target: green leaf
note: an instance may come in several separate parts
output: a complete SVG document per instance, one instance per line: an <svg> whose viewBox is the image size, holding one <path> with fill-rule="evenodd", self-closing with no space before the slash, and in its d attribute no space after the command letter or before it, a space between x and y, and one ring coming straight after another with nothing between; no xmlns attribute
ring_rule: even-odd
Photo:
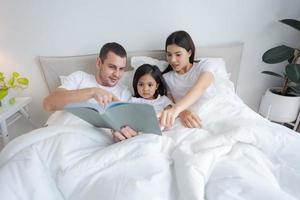
<svg viewBox="0 0 300 200"><path fill-rule="evenodd" d="M0 78L2 79L3 78L4 80L4 75L1 71L0 74Z"/></svg>
<svg viewBox="0 0 300 200"><path fill-rule="evenodd" d="M14 82L15 80L13 76L8 82L7 85L8 83L8 87L13 87L14 86Z"/></svg>
<svg viewBox="0 0 300 200"><path fill-rule="evenodd" d="M286 72L288 79L289 79L293 82L298 83L300 83L300 64L288 64L286 67Z"/></svg>
<svg viewBox="0 0 300 200"><path fill-rule="evenodd" d="M293 19L284 19L279 21L294 28L300 31L300 21Z"/></svg>
<svg viewBox="0 0 300 200"><path fill-rule="evenodd" d="M294 92L299 93L300 93L300 87L295 87L292 86L288 88Z"/></svg>
<svg viewBox="0 0 300 200"><path fill-rule="evenodd" d="M28 86L29 80L27 78L23 77L16 79L17 82L22 85L27 86Z"/></svg>
<svg viewBox="0 0 300 200"><path fill-rule="evenodd" d="M300 93L300 84L295 85L288 87L291 88L293 91L298 92Z"/></svg>
<svg viewBox="0 0 300 200"><path fill-rule="evenodd" d="M289 63L292 63L294 59L294 55L292 55L288 60Z"/></svg>
<svg viewBox="0 0 300 200"><path fill-rule="evenodd" d="M288 87L287 95L288 94L294 96L300 96L300 84L296 85L298 86L292 86Z"/></svg>
<svg viewBox="0 0 300 200"><path fill-rule="evenodd" d="M0 89L0 100L2 100L7 94L8 93L8 89Z"/></svg>
<svg viewBox="0 0 300 200"><path fill-rule="evenodd" d="M295 49L284 45L280 45L282 46L273 47L275 48L270 49L263 54L262 60L266 63L273 64L282 62L286 60L287 60L294 55L294 53Z"/></svg>
<svg viewBox="0 0 300 200"><path fill-rule="evenodd" d="M274 76L282 78L284 78L284 76L280 74L274 73L276 72L268 71L262 71L261 73Z"/></svg>
<svg viewBox="0 0 300 200"><path fill-rule="evenodd" d="M12 75L12 77L16 78L20 76L20 74L16 72L13 72Z"/></svg>
<svg viewBox="0 0 300 200"><path fill-rule="evenodd" d="M9 104L11 105L15 104L16 100L15 101L15 97L13 97L9 99Z"/></svg>
<svg viewBox="0 0 300 200"><path fill-rule="evenodd" d="M6 89L7 88L5 84L5 83L0 81L0 89Z"/></svg>
<svg viewBox="0 0 300 200"><path fill-rule="evenodd" d="M286 93L288 97L289 96L296 96L294 97L299 96L300 96L300 93L292 92L294 91L290 91Z"/></svg>

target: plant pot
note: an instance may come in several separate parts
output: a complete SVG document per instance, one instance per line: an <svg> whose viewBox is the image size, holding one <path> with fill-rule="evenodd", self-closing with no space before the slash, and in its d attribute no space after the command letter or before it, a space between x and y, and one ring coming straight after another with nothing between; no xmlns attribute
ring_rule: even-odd
<svg viewBox="0 0 300 200"><path fill-rule="evenodd" d="M13 90L9 89L7 95L0 100L0 105L1 107L5 107L11 105L13 105L15 102L16 91L15 93Z"/></svg>
<svg viewBox="0 0 300 200"><path fill-rule="evenodd" d="M283 96L278 94L273 93L271 90L275 90L280 88L272 88L267 90L265 94L262 98L259 110L259 113L263 116L271 120L272 121L284 123L289 122L291 122L295 121L298 115L300 108L300 97L287 96Z"/></svg>

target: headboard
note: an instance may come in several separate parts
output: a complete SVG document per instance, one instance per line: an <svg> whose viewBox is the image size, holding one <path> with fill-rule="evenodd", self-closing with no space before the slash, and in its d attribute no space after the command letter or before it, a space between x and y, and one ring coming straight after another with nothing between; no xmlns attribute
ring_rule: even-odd
<svg viewBox="0 0 300 200"><path fill-rule="evenodd" d="M94 74L96 70L96 58L99 54L88 54L90 55L68 56L56 56L52 57L46 56L40 56L39 60L43 75L49 90L52 91L59 86L60 83L59 76L64 76L68 75L73 72L79 70L84 71L88 73ZM236 88L237 83L239 74L239 69L243 46L242 42L236 44L224 45L220 46L204 47L200 47L196 49L196 53L195 58L206 57L210 57L223 58L225 61L227 70L230 74L230 78L233 82ZM165 60L165 52L162 50L152 50L150 51L144 51L128 52L127 66L127 70L131 70L130 62L131 56L147 56L161 60Z"/></svg>

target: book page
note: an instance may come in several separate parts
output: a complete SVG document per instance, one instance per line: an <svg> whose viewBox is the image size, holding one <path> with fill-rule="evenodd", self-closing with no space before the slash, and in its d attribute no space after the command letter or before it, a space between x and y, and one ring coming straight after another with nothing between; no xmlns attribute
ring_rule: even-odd
<svg viewBox="0 0 300 200"><path fill-rule="evenodd" d="M162 134L161 131L157 117L154 109L153 106L147 104L131 103L124 103L116 106L110 107L110 108L106 110L105 114L110 120L115 130L120 130L124 125L128 125L129 126L133 129L139 132L148 133L152 133L160 135Z"/></svg>
<svg viewBox="0 0 300 200"><path fill-rule="evenodd" d="M99 105L91 103L79 103L66 105L64 109L69 112L88 122L96 127L109 128L115 130L120 131L122 127L127 125L138 132L158 134L158 135L162 135L158 120L153 106L152 105L136 103L118 102L114 102L108 106L103 113L104 109Z"/></svg>
<svg viewBox="0 0 300 200"><path fill-rule="evenodd" d="M102 105L88 102L81 102L79 103L73 103L67 104L64 108L64 109L75 108L87 108L92 109L98 112L98 113L102 113L105 112L105 108Z"/></svg>

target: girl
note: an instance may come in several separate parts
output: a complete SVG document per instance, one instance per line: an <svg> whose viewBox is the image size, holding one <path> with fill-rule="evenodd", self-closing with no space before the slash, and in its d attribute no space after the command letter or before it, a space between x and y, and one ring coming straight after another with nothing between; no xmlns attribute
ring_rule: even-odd
<svg viewBox="0 0 300 200"><path fill-rule="evenodd" d="M156 112L158 113L171 106L172 105L172 101L166 96L167 93L166 84L161 72L157 66L148 64L144 64L137 68L133 78L134 97L130 100L131 102L142 103L153 105Z"/></svg>
<svg viewBox="0 0 300 200"><path fill-rule="evenodd" d="M195 51L195 46L192 39L188 33L184 31L177 31L168 36L165 45L165 49L168 63L169 63L168 67L164 72L164 77L175 102L174 106L163 111L160 115L160 122L161 126L168 128L172 127L177 116L179 116L183 125L190 128L201 128L201 121L198 115L188 109L191 105L201 103L204 101L209 99L215 95L214 91L214 81L216 68L220 63L217 62L221 60L206 59L196 62L194 61Z"/></svg>

